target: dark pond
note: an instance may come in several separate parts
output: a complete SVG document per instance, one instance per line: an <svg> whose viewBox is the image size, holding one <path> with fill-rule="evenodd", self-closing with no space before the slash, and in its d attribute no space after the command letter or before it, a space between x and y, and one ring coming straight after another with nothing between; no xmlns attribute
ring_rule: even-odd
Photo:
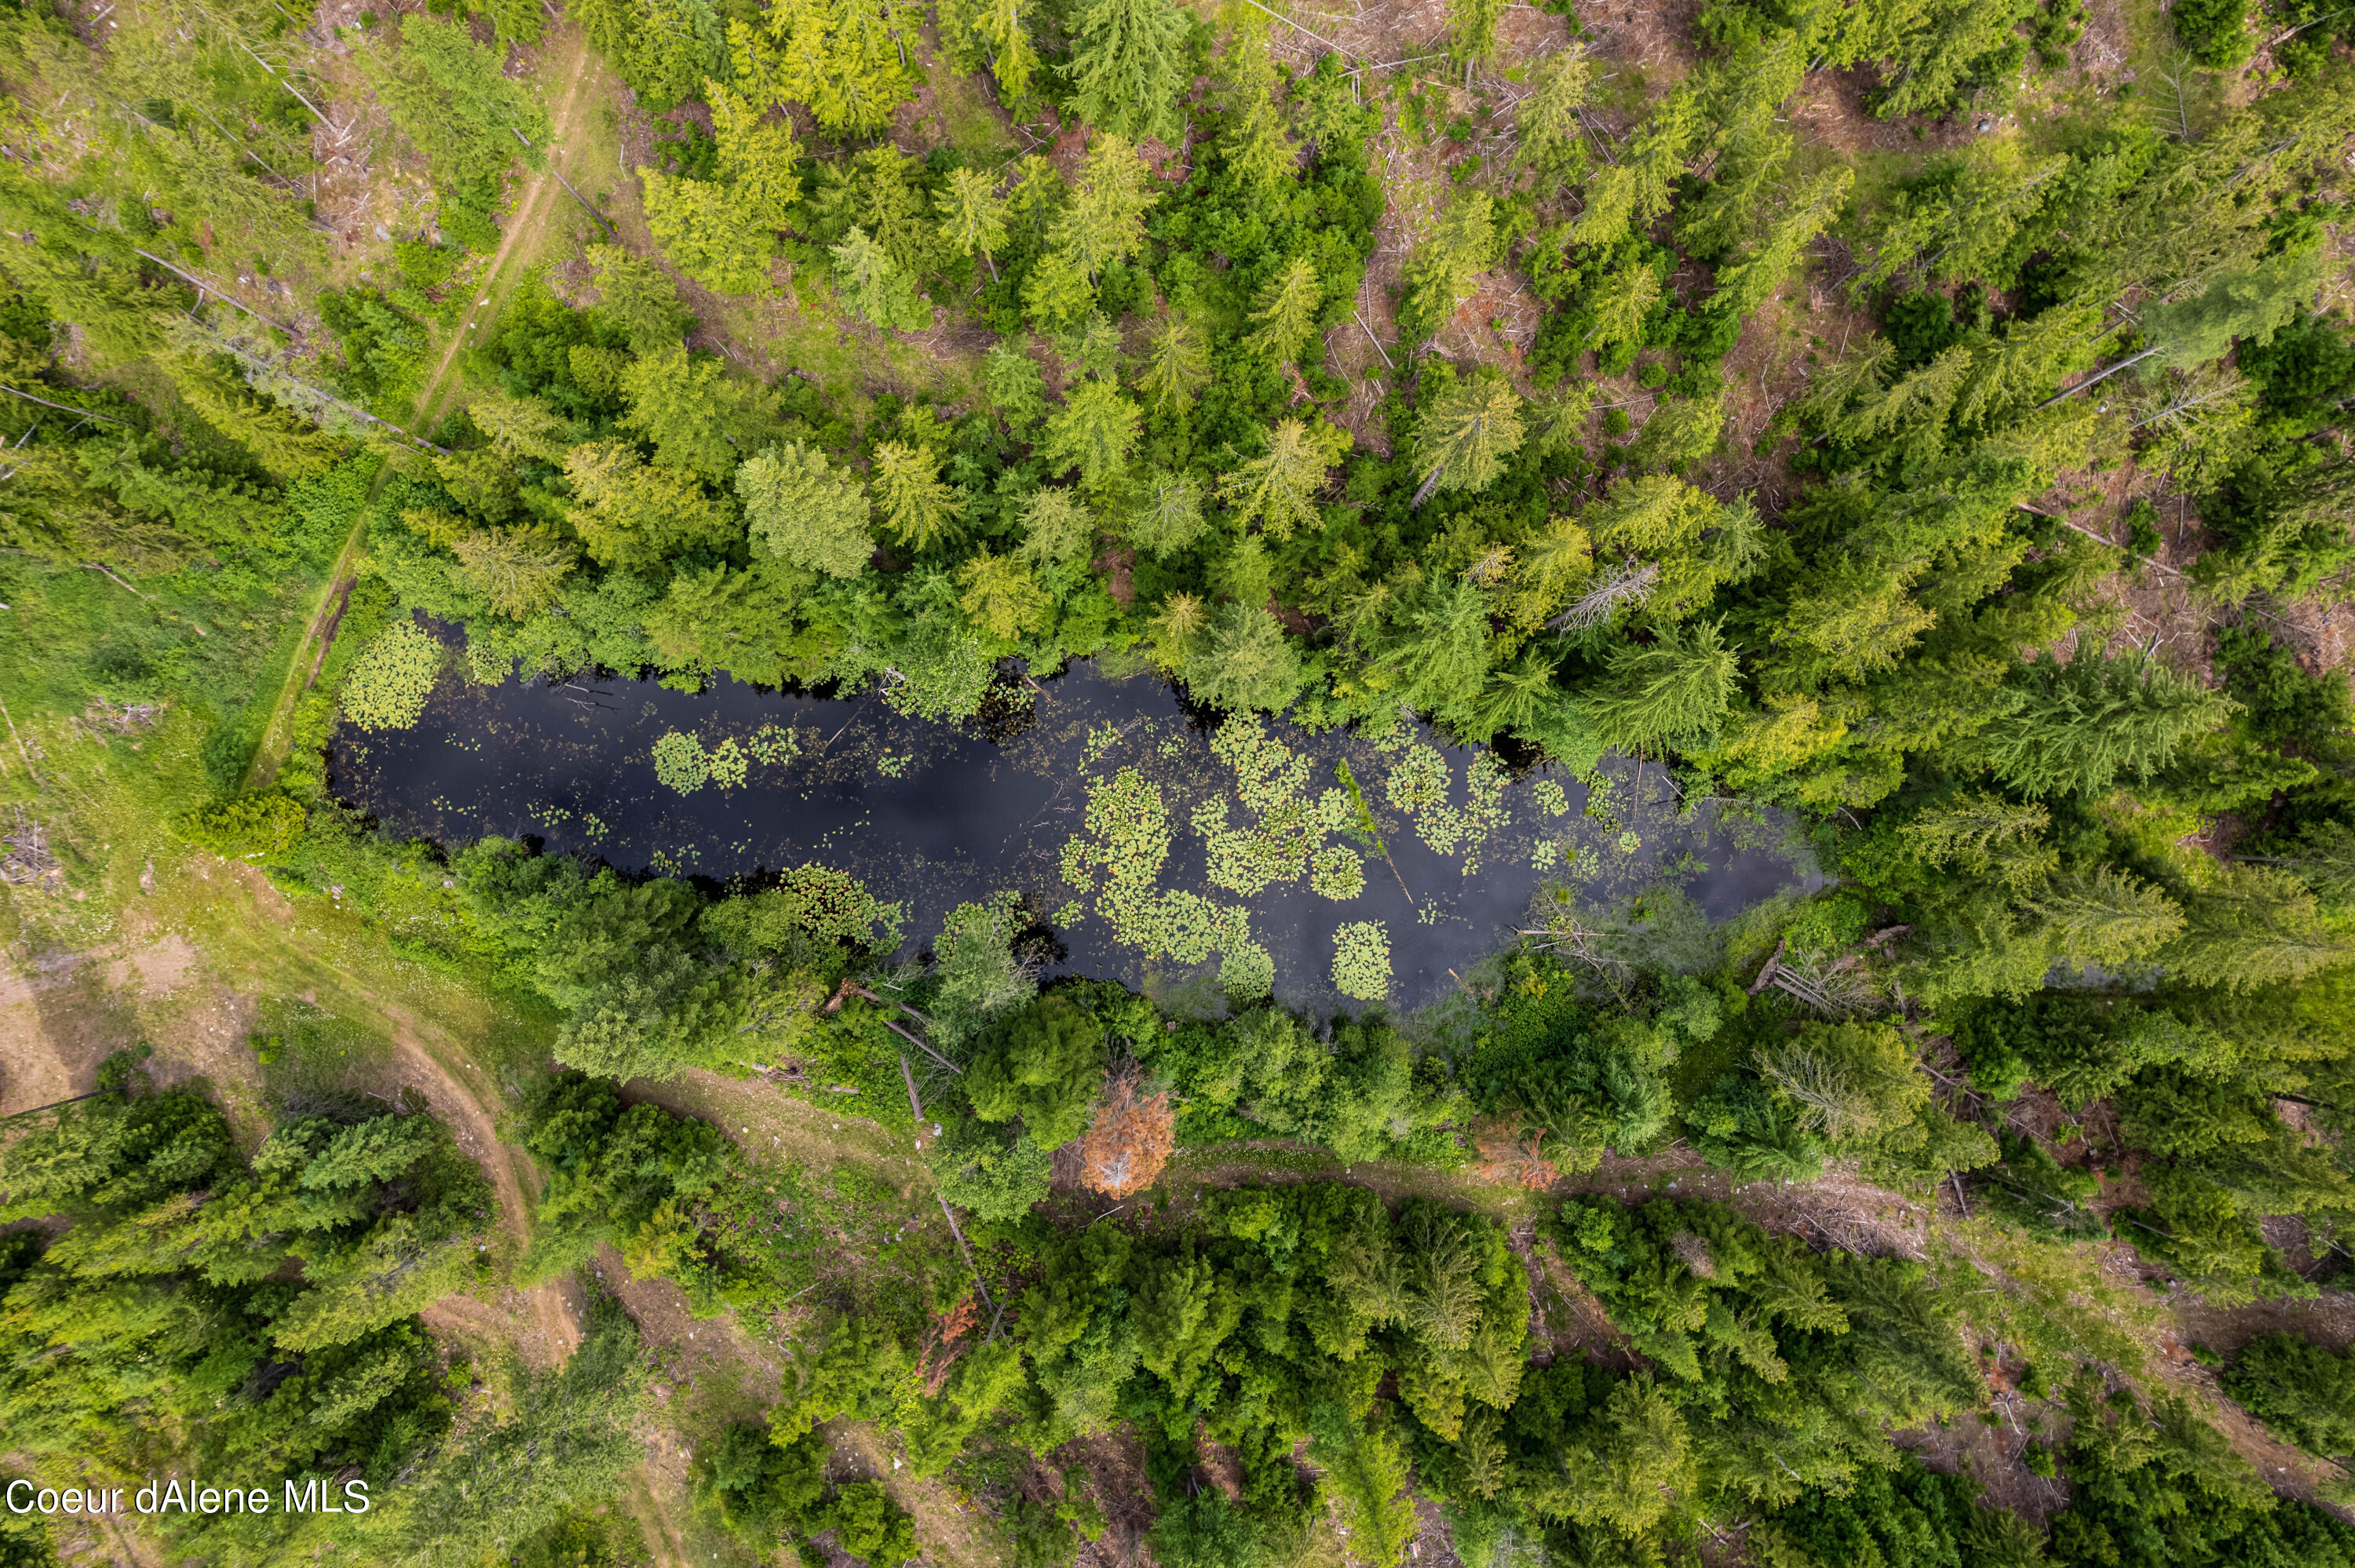
<svg viewBox="0 0 2355 1568"><path fill-rule="evenodd" d="M1289 1002L1331 1008L1336 931L1346 923L1380 922L1390 946L1390 1004L1409 1009L1435 1000L1522 924L1540 887L1569 881L1598 899L1672 879L1719 920L1790 886L1818 882L1780 822L1684 815L1661 771L1612 758L1593 813L1586 785L1550 766L1508 776L1497 761L1414 726L1382 743L1271 721L1256 733L1289 750L1294 765L1265 776L1287 753L1261 745L1256 794L1213 746L1215 733L1152 675L1113 680L1083 663L1055 678L1017 685L1018 699L962 727L900 715L878 693L841 699L779 694L721 679L698 695L616 678L476 685L445 675L417 726L401 732L338 731L330 758L336 792L397 830L454 846L485 834L530 838L617 867L730 881L816 863L858 875L878 897L903 904L905 952L924 948L954 906L1013 888L1052 926L1063 956L1052 970L1114 978L1161 993L1211 986L1218 961L1186 964L1120 942L1096 874L1094 893L1077 890L1064 875L1066 842L1087 830L1091 793L1128 768L1158 789L1169 850L1153 886L1195 893L1247 915L1250 936L1273 960L1275 992ZM1268 821L1270 798L1282 795L1312 819L1303 842L1355 849L1327 889L1363 881L1356 895L1337 901L1299 874L1243 895L1210 883L1211 851L1196 812L1224 800L1235 831ZM733 740L744 781L680 791L658 779L654 748L671 732L694 736L707 757ZM1359 782L1389 859L1332 827L1343 815L1337 765L1345 761ZM1141 864L1133 835L1109 846L1110 875Z"/></svg>

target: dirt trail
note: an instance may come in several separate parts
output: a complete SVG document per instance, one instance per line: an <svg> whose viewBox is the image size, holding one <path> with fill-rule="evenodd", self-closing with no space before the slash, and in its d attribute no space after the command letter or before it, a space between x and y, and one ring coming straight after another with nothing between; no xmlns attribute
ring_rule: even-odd
<svg viewBox="0 0 2355 1568"><path fill-rule="evenodd" d="M569 69L562 96L551 114L550 168L528 175L520 186L501 239L483 271L476 310L453 336L416 397L408 429L412 434L431 429L454 383L451 374L477 326L495 318L516 285L508 262L535 256L546 225L549 192L561 189L553 174L554 154L577 111L596 56L577 28L570 41L570 56L555 61L557 70ZM323 665L342 596L347 593L360 551L369 508L392 470L389 464L381 469L320 593L303 641L293 652L245 782L248 789L266 788L282 764L292 741L292 720L296 704Z"/></svg>
<svg viewBox="0 0 2355 1568"><path fill-rule="evenodd" d="M349 970L334 970L378 1011L387 1025L405 1065L424 1081L419 1085L438 1117L452 1128L462 1148L484 1166L496 1191L502 1222L520 1249L528 1243L533 1200L517 1165L524 1156L500 1140L495 1120L465 1084L453 1075L424 1039L420 1021L404 1008L378 999ZM558 1284L550 1281L521 1292L538 1338L539 1360L548 1365L560 1363L580 1342L579 1326Z"/></svg>

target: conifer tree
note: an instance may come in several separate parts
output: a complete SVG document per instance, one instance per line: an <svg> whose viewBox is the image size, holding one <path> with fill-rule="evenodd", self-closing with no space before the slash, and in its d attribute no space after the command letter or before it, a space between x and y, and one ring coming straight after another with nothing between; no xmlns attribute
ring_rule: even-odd
<svg viewBox="0 0 2355 1568"><path fill-rule="evenodd" d="M1191 406L1194 396L1209 379L1209 358L1199 334L1182 313L1173 312L1163 320L1151 337L1138 387L1147 398L1147 406L1156 412L1183 411Z"/></svg>
<svg viewBox="0 0 2355 1568"><path fill-rule="evenodd" d="M1348 432L1327 427L1315 430L1298 418L1286 418L1267 433L1268 449L1264 455L1243 463L1220 481L1216 498L1233 510L1238 526L1246 527L1256 522L1271 537L1287 539L1300 527L1314 527L1319 519L1314 496L1323 486L1338 450L1348 440Z"/></svg>
<svg viewBox="0 0 2355 1568"><path fill-rule="evenodd" d="M594 309L600 319L619 326L627 335L632 352L642 354L664 344L677 343L693 324L693 316L680 302L674 282L659 267L613 244L588 246L585 253L599 296Z"/></svg>
<svg viewBox="0 0 2355 1568"><path fill-rule="evenodd" d="M2234 705L2169 667L2111 660L2097 652L2083 652L2065 665L2049 654L2021 671L2014 687L2020 705L2008 720L1981 737L1982 752L1999 778L2035 800L2055 794L2098 794L2124 774L2146 777L2169 761L2179 744L2219 725Z"/></svg>
<svg viewBox="0 0 2355 1568"><path fill-rule="evenodd" d="M1586 163L1580 114L1590 90L1590 69L1583 48L1574 46L1549 57L1536 68L1536 87L1516 110L1516 124L1519 136L1518 161L1535 174L1542 196L1582 175Z"/></svg>
<svg viewBox="0 0 2355 1568"><path fill-rule="evenodd" d="M639 170L647 225L657 244L681 271L717 292L757 293L768 287L768 264L774 252L774 235L746 220L729 188L713 183L669 175L645 166Z"/></svg>
<svg viewBox="0 0 2355 1568"><path fill-rule="evenodd" d="M1234 712L1279 711L1297 694L1301 678L1297 652L1274 616L1259 603L1229 603L1219 607L1184 664L1184 680L1197 700Z"/></svg>
<svg viewBox="0 0 2355 1568"><path fill-rule="evenodd" d="M1608 746L1641 752L1661 747L1687 748L1717 731L1728 715L1738 676L1736 656L1724 646L1716 623L1698 622L1664 630L1651 645L1623 643L1610 657L1605 678L1579 699L1582 711Z"/></svg>
<svg viewBox="0 0 2355 1568"><path fill-rule="evenodd" d="M1009 429L1019 436L1046 411L1044 380L1038 364L1014 341L1003 340L990 347L984 355L984 385L991 406L1006 420Z"/></svg>
<svg viewBox="0 0 2355 1568"><path fill-rule="evenodd" d="M1079 468L1083 484L1093 490L1108 487L1124 474L1140 430L1140 411L1112 380L1090 380L1071 391L1063 408L1050 419L1039 451L1053 468Z"/></svg>
<svg viewBox="0 0 2355 1568"><path fill-rule="evenodd" d="M1315 337L1317 315L1323 304L1323 290L1313 265L1305 256L1295 256L1263 287L1250 317L1257 328L1243 340L1245 348L1277 361L1295 360L1301 347Z"/></svg>
<svg viewBox="0 0 2355 1568"><path fill-rule="evenodd" d="M1252 24L1239 27L1231 37L1224 61L1227 87L1234 103L1234 119L1220 136L1220 155L1247 188L1265 196L1278 191L1292 176L1296 160L1273 97L1278 74L1269 56L1263 29Z"/></svg>
<svg viewBox="0 0 2355 1568"><path fill-rule="evenodd" d="M1417 423L1415 433L1416 465L1423 478L1410 504L1418 506L1441 490L1483 490L1502 472L1505 461L1519 450L1524 432L1518 415L1519 398L1502 378L1484 375L1453 384Z"/></svg>
<svg viewBox="0 0 2355 1568"><path fill-rule="evenodd" d="M1447 208L1435 233L1417 246L1404 270L1405 292L1399 313L1401 339L1414 344L1424 342L1450 322L1459 303L1474 291L1476 275L1488 266L1497 242L1492 204L1487 193L1476 191L1460 193Z"/></svg>
<svg viewBox="0 0 2355 1568"><path fill-rule="evenodd" d="M1122 524L1122 535L1132 544L1158 558L1190 546L1205 531L1200 481L1192 471L1155 471L1134 489L1128 511Z"/></svg>
<svg viewBox="0 0 2355 1568"><path fill-rule="evenodd" d="M1465 64L1465 83L1470 86L1474 66L1489 57L1496 48L1497 25L1506 7L1506 0L1449 0L1446 8L1450 51Z"/></svg>
<svg viewBox="0 0 2355 1568"><path fill-rule="evenodd" d="M1046 630L1053 622L1053 600L1018 556L996 556L985 547L958 567L959 602L973 625L1001 642L1013 642L1028 633Z"/></svg>
<svg viewBox="0 0 2355 1568"><path fill-rule="evenodd" d="M1159 198L1146 187L1147 168L1132 143L1108 132L1094 138L1071 201L1051 225L1048 236L1050 246L1072 260L1092 281L1106 265L1125 261L1141 249L1145 240L1145 215Z"/></svg>
<svg viewBox="0 0 2355 1568"><path fill-rule="evenodd" d="M553 605L560 596L563 582L576 565L573 548L562 541L533 532L496 529L471 532L453 542L452 549L460 563L462 577L485 598L493 612L521 622Z"/></svg>
<svg viewBox="0 0 2355 1568"><path fill-rule="evenodd" d="M1401 701L1459 727L1470 727L1490 666L1489 597L1466 577L1448 577L1426 582L1415 596L1403 601L1375 664L1395 683Z"/></svg>
<svg viewBox="0 0 2355 1568"><path fill-rule="evenodd" d="M997 276L992 254L1005 244L1007 233L1006 199L997 195L991 177L976 170L959 168L950 172L945 190L934 197L943 238L959 256L980 255L995 281Z"/></svg>
<svg viewBox="0 0 2355 1568"><path fill-rule="evenodd" d="M1607 246L1646 228L1669 207L1676 181L1685 171L1702 128L1702 101L1691 87L1679 87L1657 103L1650 116L1631 138L1628 152L1621 162L1593 173L1586 182L1584 207L1572 228L1572 240L1582 245Z"/></svg>
<svg viewBox="0 0 2355 1568"><path fill-rule="evenodd" d="M847 305L879 328L910 328L922 324L922 306L915 297L910 281L900 273L887 252L863 228L853 227L831 252Z"/></svg>
<svg viewBox="0 0 2355 1568"><path fill-rule="evenodd" d="M1648 316L1662 296L1663 289L1658 270L1647 261L1638 260L1604 276L1591 304L1593 321L1585 341L1600 353L1620 344L1642 342Z"/></svg>
<svg viewBox="0 0 2355 1568"><path fill-rule="evenodd" d="M985 44L1002 104L1011 110L1026 103L1039 58L1023 19L1020 0L980 0L979 12L974 23L974 31Z"/></svg>
<svg viewBox="0 0 2355 1568"><path fill-rule="evenodd" d="M752 101L716 81L706 81L707 99L711 108L719 170L738 221L759 230L778 230L787 228L802 196L802 185L796 168L803 154L788 119L765 120L766 104Z"/></svg>
<svg viewBox="0 0 2355 1568"><path fill-rule="evenodd" d="M2111 866L2098 866L2054 879L2022 901L2023 907L2041 919L2045 935L2062 955L2076 965L2096 964L2114 969L2151 954L2184 927L2184 913L2163 891Z"/></svg>
<svg viewBox="0 0 2355 1568"><path fill-rule="evenodd" d="M1836 219L1846 203L1853 177L1852 171L1844 166L1828 170L1809 180L1774 217L1760 242L1735 261L1719 270L1709 308L1724 317L1744 319L1771 296L1806 251L1806 247Z"/></svg>
<svg viewBox="0 0 2355 1568"><path fill-rule="evenodd" d="M911 550L925 550L955 536L966 503L962 491L940 479L940 456L931 448L887 441L877 446L874 456L877 505L884 525Z"/></svg>
<svg viewBox="0 0 2355 1568"><path fill-rule="evenodd" d="M1024 536L1020 549L1023 556L1045 566L1061 565L1083 556L1093 538L1095 519L1073 490L1050 485L1034 492L1023 505Z"/></svg>
<svg viewBox="0 0 2355 1568"><path fill-rule="evenodd" d="M2159 961L2185 982L2238 991L2288 980L2355 961L2355 941L2324 919L2313 895L2291 874L2268 867L2232 863L2188 900L2184 929L2158 955Z"/></svg>
<svg viewBox="0 0 2355 1568"><path fill-rule="evenodd" d="M1188 26L1184 13L1170 0L1080 0L1071 19L1073 105L1083 119L1114 135L1153 139L1175 146L1184 132L1180 105L1186 84L1184 52Z"/></svg>
<svg viewBox="0 0 2355 1568"><path fill-rule="evenodd" d="M867 569L874 551L866 492L855 474L831 467L824 451L797 440L767 449L739 467L734 482L754 541L773 555L794 565L838 577L856 577Z"/></svg>

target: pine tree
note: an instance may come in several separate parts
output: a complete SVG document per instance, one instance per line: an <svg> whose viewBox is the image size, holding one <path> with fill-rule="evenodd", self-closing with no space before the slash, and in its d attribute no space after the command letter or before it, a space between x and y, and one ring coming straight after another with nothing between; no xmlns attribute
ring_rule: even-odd
<svg viewBox="0 0 2355 1568"><path fill-rule="evenodd" d="M614 245L599 244L588 247L585 253L599 296L594 310L599 319L620 327L626 334L632 352L641 354L664 344L676 343L693 326L694 317L680 302L673 280L657 266Z"/></svg>
<svg viewBox="0 0 2355 1568"><path fill-rule="evenodd" d="M1156 471L1133 490L1130 506L1122 523L1122 535L1128 542L1159 559L1187 548L1203 535L1206 525L1201 505L1201 482L1190 471L1173 473Z"/></svg>
<svg viewBox="0 0 2355 1568"><path fill-rule="evenodd" d="M1440 490L1482 491L1503 471L1505 461L1519 450L1523 437L1518 397L1501 377L1479 376L1453 384L1418 422L1415 432L1416 464L1423 478L1410 504L1419 506Z"/></svg>
<svg viewBox="0 0 2355 1568"><path fill-rule="evenodd" d="M1184 50L1188 28L1185 14L1170 0L1082 0L1071 21L1072 104L1083 120L1117 135L1155 139L1174 147L1183 135L1182 103L1187 81Z"/></svg>
<svg viewBox="0 0 2355 1568"><path fill-rule="evenodd" d="M1526 652L1510 666L1493 674L1476 706L1474 731L1484 738L1507 731L1527 736L1552 717L1561 697L1550 662L1532 652Z"/></svg>
<svg viewBox="0 0 2355 1568"><path fill-rule="evenodd" d="M259 397L232 377L187 366L186 360L176 360L171 366L181 395L217 431L242 444L270 475L282 482L314 477L330 471L341 458L341 442L296 412Z"/></svg>
<svg viewBox="0 0 2355 1568"><path fill-rule="evenodd" d="M1530 632L1546 623L1593 574L1593 545L1586 529L1571 517L1554 517L1521 544L1517 567L1504 599L1512 625Z"/></svg>
<svg viewBox="0 0 2355 1568"><path fill-rule="evenodd" d="M1630 140L1628 154L1620 163L1595 172L1586 183L1586 205L1573 226L1572 239L1581 245L1610 246L1643 228L1669 209L1676 181L1685 171L1702 128L1702 102L1697 90L1682 86L1662 100Z"/></svg>
<svg viewBox="0 0 2355 1568"><path fill-rule="evenodd" d="M1039 450L1054 471L1078 467L1082 483L1092 489L1104 489L1121 479L1140 432L1140 413L1135 404L1123 394L1115 382L1091 379L1071 391L1063 408L1050 418Z"/></svg>
<svg viewBox="0 0 2355 1568"><path fill-rule="evenodd" d="M1664 630L1651 645L1623 643L1610 657L1605 678L1580 699L1585 716L1610 747L1641 752L1658 747L1686 748L1714 734L1728 716L1739 673L1735 655L1724 646L1716 623L1698 622Z"/></svg>
<svg viewBox="0 0 2355 1568"><path fill-rule="evenodd" d="M1491 199L1484 191L1461 192L1444 213L1437 231L1417 247L1404 270L1405 291L1399 314L1402 340L1423 344L1448 323L1461 302L1474 292L1476 275L1490 264L1497 242Z"/></svg>
<svg viewBox="0 0 2355 1568"><path fill-rule="evenodd" d="M1027 633L1044 630L1053 622L1053 602L1023 561L1013 556L995 556L985 547L959 567L960 604L973 625L1004 644L1017 641Z"/></svg>
<svg viewBox="0 0 2355 1568"><path fill-rule="evenodd" d="M1234 510L1236 525L1246 528L1255 522L1272 537L1286 540L1300 527L1313 527L1321 520L1314 499L1349 435L1328 426L1313 430L1300 419L1287 418L1268 433L1268 451L1241 465L1218 482L1217 500Z"/></svg>
<svg viewBox="0 0 2355 1568"><path fill-rule="evenodd" d="M1291 361L1316 334L1317 315L1323 304L1323 289L1313 264L1305 256L1295 256L1263 286L1250 317L1257 328L1243 340L1245 348L1277 361Z"/></svg>
<svg viewBox="0 0 2355 1568"><path fill-rule="evenodd" d="M856 577L867 569L874 551L866 492L855 474L831 468L823 450L797 440L770 448L741 464L734 480L754 541L773 555L797 566L843 578Z"/></svg>
<svg viewBox="0 0 2355 1568"><path fill-rule="evenodd" d="M1280 711L1299 690L1301 676L1297 652L1274 616L1261 604L1229 603L1220 607L1184 664L1184 680L1197 701L1233 712Z"/></svg>
<svg viewBox="0 0 2355 1568"><path fill-rule="evenodd" d="M964 257L978 254L987 266L994 281L997 277L992 254L1005 243L1007 233L1006 199L996 195L993 178L976 170L961 168L951 171L945 190L933 197L943 237L954 252Z"/></svg>
<svg viewBox="0 0 2355 1568"><path fill-rule="evenodd" d="M1154 412L1183 411L1191 406L1194 396L1209 379L1209 358L1199 334L1182 313L1174 312L1167 315L1151 337L1144 370L1137 384Z"/></svg>
<svg viewBox="0 0 2355 1568"><path fill-rule="evenodd" d="M1092 281L1105 266L1129 260L1145 243L1145 215L1159 198L1146 187L1147 168L1132 143L1114 134L1099 134L1093 141L1071 200L1050 226L1047 236L1050 247L1072 260Z"/></svg>
<svg viewBox="0 0 2355 1568"><path fill-rule="evenodd" d="M1535 89L1516 110L1516 127L1519 134L1518 163L1535 175L1540 196L1550 195L1564 184L1577 180L1585 171L1586 161L1580 114L1590 91L1590 69L1583 48L1576 45L1549 57L1537 67Z"/></svg>
<svg viewBox="0 0 2355 1568"><path fill-rule="evenodd" d="M2025 909L2042 919L2045 936L2071 963L2115 969L2151 954L2184 927L2184 913L2164 892L2111 866L2099 866L2056 878L2020 902Z"/></svg>
<svg viewBox="0 0 2355 1568"><path fill-rule="evenodd" d="M940 479L940 457L932 449L885 441L874 452L877 505L884 525L908 547L922 552L955 537L966 502L962 491Z"/></svg>
<svg viewBox="0 0 2355 1568"><path fill-rule="evenodd" d="M1024 307L1036 323L1050 332L1076 324L1096 307L1095 292L1085 267L1071 253L1060 249L1050 251L1033 266L1024 287Z"/></svg>
<svg viewBox="0 0 2355 1568"><path fill-rule="evenodd" d="M560 596L563 581L576 565L573 548L561 541L537 533L507 530L486 530L469 533L453 542L452 548L460 563L460 576L487 600L493 612L521 622L553 605Z"/></svg>
<svg viewBox="0 0 2355 1568"><path fill-rule="evenodd" d="M2033 799L2057 794L2100 794L2124 773L2145 778L2169 761L2179 745L2220 725L2234 705L2164 665L2144 665L2083 652L2066 665L2049 654L2021 670L2015 683L2021 705L2009 720L1980 737L1981 751L1999 778Z"/></svg>
<svg viewBox="0 0 2355 1568"><path fill-rule="evenodd" d="M500 453L509 458L527 458L553 464L561 462L567 429L563 421L538 397L495 392L475 397L467 406L468 420L488 437Z"/></svg>

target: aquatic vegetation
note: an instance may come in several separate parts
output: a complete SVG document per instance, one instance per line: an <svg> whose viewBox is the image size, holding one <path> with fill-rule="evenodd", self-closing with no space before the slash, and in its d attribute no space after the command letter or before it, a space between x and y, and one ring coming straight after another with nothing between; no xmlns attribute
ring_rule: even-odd
<svg viewBox="0 0 2355 1568"><path fill-rule="evenodd" d="M651 750L657 779L666 787L682 794L692 794L710 779L711 759L698 737L690 733L673 730L657 738Z"/></svg>
<svg viewBox="0 0 2355 1568"><path fill-rule="evenodd" d="M1352 850L1344 845L1334 844L1316 851L1313 856L1310 881L1311 888L1322 896L1337 901L1347 901L1358 897L1366 888L1362 859Z"/></svg>
<svg viewBox="0 0 2355 1568"><path fill-rule="evenodd" d="M1342 994L1362 1001L1381 1001L1388 995L1391 975L1390 946L1385 927L1379 920L1346 923L1336 931L1332 972L1333 984Z"/></svg>
<svg viewBox="0 0 2355 1568"><path fill-rule="evenodd" d="M732 736L724 739L709 753L709 770L711 782L724 789L741 787L747 781L750 759L745 748Z"/></svg>
<svg viewBox="0 0 2355 1568"><path fill-rule="evenodd" d="M781 766L794 760L800 754L801 747L796 731L789 726L781 726L773 723L763 723L753 733L745 745L754 759L765 766Z"/></svg>
<svg viewBox="0 0 2355 1568"><path fill-rule="evenodd" d="M1559 782L1550 778L1535 781L1531 792L1538 805L1550 815L1559 817L1566 815L1570 809L1566 793Z"/></svg>
<svg viewBox="0 0 2355 1568"><path fill-rule="evenodd" d="M344 714L355 724L370 731L409 728L420 719L446 654L442 645L409 620L390 623L354 662L342 691Z"/></svg>

